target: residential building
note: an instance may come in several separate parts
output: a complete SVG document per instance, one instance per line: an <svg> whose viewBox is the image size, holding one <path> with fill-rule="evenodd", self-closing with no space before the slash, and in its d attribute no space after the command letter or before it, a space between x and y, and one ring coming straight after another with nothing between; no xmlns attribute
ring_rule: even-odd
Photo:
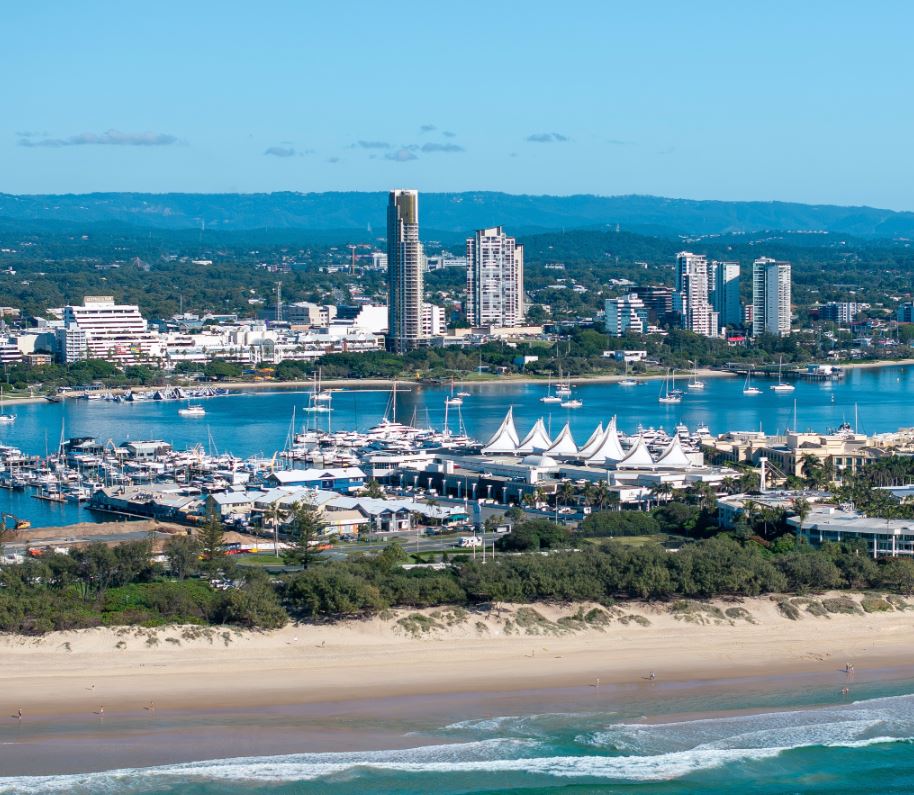
<svg viewBox="0 0 914 795"><path fill-rule="evenodd" d="M423 303L422 308L422 336L426 339L443 336L446 332L446 314L444 308L439 306L427 303Z"/></svg>
<svg viewBox="0 0 914 795"><path fill-rule="evenodd" d="M388 264L388 254L381 252L372 252L371 257L371 270L387 270Z"/></svg>
<svg viewBox="0 0 914 795"><path fill-rule="evenodd" d="M643 302L648 314L649 321L654 324L666 321L672 315L674 290L666 286L637 286L632 288L632 293L636 294Z"/></svg>
<svg viewBox="0 0 914 795"><path fill-rule="evenodd" d="M628 333L643 334L647 330L648 320L648 313L643 301L634 293L623 297L606 299L605 304L605 328L607 333L613 336L622 336Z"/></svg>
<svg viewBox="0 0 914 795"><path fill-rule="evenodd" d="M466 240L467 284L467 318L472 326L489 326L510 327L522 325L524 312L523 301L523 246L517 244L515 238L506 235L501 226L477 230L474 237Z"/></svg>
<svg viewBox="0 0 914 795"><path fill-rule="evenodd" d="M388 256L388 348L397 353L410 351L426 343L427 339L423 333L423 303L424 285L422 244L419 239L418 191L397 189L389 193L387 234Z"/></svg>
<svg viewBox="0 0 914 795"><path fill-rule="evenodd" d="M864 306L856 302L829 302L820 306L818 310L818 316L819 320L830 321L842 325L851 325Z"/></svg>
<svg viewBox="0 0 914 795"><path fill-rule="evenodd" d="M791 263L763 257L753 261L753 323L752 330L753 336L768 334L779 336L786 336L790 334L791 313Z"/></svg>
<svg viewBox="0 0 914 795"><path fill-rule="evenodd" d="M910 302L906 302L899 305L896 312L896 320L900 323L914 323L914 303Z"/></svg>
<svg viewBox="0 0 914 795"><path fill-rule="evenodd" d="M718 315L719 330L729 327L742 325L743 319L743 313L740 298L740 265L736 262L713 262L713 279L712 306Z"/></svg>
<svg viewBox="0 0 914 795"><path fill-rule="evenodd" d="M158 334L148 330L147 323L136 305L117 305L112 296L86 296L82 306L66 306L62 313L63 324L57 335L59 357L62 362L69 363L87 358L103 359L127 365L144 361L161 359L164 353L162 344Z"/></svg>
<svg viewBox="0 0 914 795"><path fill-rule="evenodd" d="M680 313L682 327L702 336L717 336L718 330L717 314L713 309L709 301L709 269L706 257L688 252L680 252L677 256L676 294L674 298L674 309Z"/></svg>

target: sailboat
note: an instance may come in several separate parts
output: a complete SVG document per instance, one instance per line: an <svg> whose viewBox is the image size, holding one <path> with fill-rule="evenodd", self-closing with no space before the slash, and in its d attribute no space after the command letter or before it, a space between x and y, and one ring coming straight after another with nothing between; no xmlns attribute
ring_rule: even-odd
<svg viewBox="0 0 914 795"><path fill-rule="evenodd" d="M321 383L322 379L322 369L319 368L313 397L313 401L318 402L330 402L332 399L332 393L328 390L322 389Z"/></svg>
<svg viewBox="0 0 914 795"><path fill-rule="evenodd" d="M321 377L320 369L315 376L314 386L308 394L309 402L308 406L304 407L304 411L311 413L327 413L332 410L328 404L332 399L332 393L321 389L320 381Z"/></svg>
<svg viewBox="0 0 914 795"><path fill-rule="evenodd" d="M705 382L697 378L696 368L693 368L690 375L690 378L687 384L687 389L692 390L703 390L705 387Z"/></svg>
<svg viewBox="0 0 914 795"><path fill-rule="evenodd" d="M789 393L794 391L795 387L791 384L784 383L782 379L782 363L783 357L779 357L778 379L778 383L770 387L773 392L780 393Z"/></svg>
<svg viewBox="0 0 914 795"><path fill-rule="evenodd" d="M747 375L742 392L746 396L756 396L761 394L762 390L757 387L751 385L751 366L747 373Z"/></svg>
<svg viewBox="0 0 914 795"><path fill-rule="evenodd" d="M547 386L547 394L540 398L540 402L549 404L560 403L562 402L562 398L556 394L552 394L552 390L551 377Z"/></svg>
<svg viewBox="0 0 914 795"><path fill-rule="evenodd" d="M555 386L554 394L560 398L571 397L571 388L569 383L562 380L562 372L560 366L559 371L559 379Z"/></svg>
<svg viewBox="0 0 914 795"><path fill-rule="evenodd" d="M640 382L630 376L629 371L629 363L627 359L625 362L625 377L619 383L620 386L627 387L631 387L638 386Z"/></svg>
<svg viewBox="0 0 914 795"><path fill-rule="evenodd" d="M16 419L16 415L3 412L3 391L1 386L0 388L0 424L12 424Z"/></svg>
<svg viewBox="0 0 914 795"><path fill-rule="evenodd" d="M446 405L451 406L462 406L463 400L461 396L455 394L454 389L454 382L452 379L451 386L451 394L446 400Z"/></svg>
<svg viewBox="0 0 914 795"><path fill-rule="evenodd" d="M681 393L677 393L675 389L671 391L670 386L670 376L669 371L664 382L664 386L658 399L661 404L676 404L681 402Z"/></svg>

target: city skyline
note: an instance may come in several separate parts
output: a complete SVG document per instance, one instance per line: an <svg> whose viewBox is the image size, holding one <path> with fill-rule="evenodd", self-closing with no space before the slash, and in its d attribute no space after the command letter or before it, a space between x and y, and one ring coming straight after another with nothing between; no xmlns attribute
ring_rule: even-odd
<svg viewBox="0 0 914 795"><path fill-rule="evenodd" d="M863 14L854 3L777 4L759 10L714 1L685 8L668 1L628 8L581 0L558 18L538 2L519 15L508 5L485 6L486 27L475 24L483 5L469 2L457 10L431 9L405 1L393 16L384 8L351 3L333 9L270 1L259 9L202 2L189 8L167 3L142 21L143 32L111 2L82 7L46 2L4 9L5 28L13 33L0 56L3 72L29 79L5 81L0 126L0 190L11 193L114 191L190 192L376 190L407 182L423 191L502 190L514 193L619 195L633 193L720 200L777 200L914 209L914 165L904 156L914 125L911 104L892 100L907 94L906 76L914 65L906 40L914 12L902 3L882 3ZM373 88L375 70L391 43L408 39L422 68L411 70L411 90L422 102L400 103L397 114L388 113L386 95ZM482 58L464 58L463 43L470 36ZM777 58L757 58L755 52L777 41ZM845 58L844 41L853 41L857 58ZM505 91L510 92L512 113L502 113ZM683 40L692 41L688 60L680 57Z"/></svg>

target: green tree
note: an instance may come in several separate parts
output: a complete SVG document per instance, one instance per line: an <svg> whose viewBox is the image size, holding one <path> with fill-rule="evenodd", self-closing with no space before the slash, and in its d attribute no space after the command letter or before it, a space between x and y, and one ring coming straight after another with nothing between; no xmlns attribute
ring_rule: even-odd
<svg viewBox="0 0 914 795"><path fill-rule="evenodd" d="M215 359L206 364L204 368L204 374L209 378L214 378L220 380L240 378L242 374L242 369L240 365L220 359Z"/></svg>
<svg viewBox="0 0 914 795"><path fill-rule="evenodd" d="M365 496L372 498L384 498L385 494L381 486L376 479L372 478L365 485Z"/></svg>
<svg viewBox="0 0 914 795"><path fill-rule="evenodd" d="M168 562L171 574L178 579L183 580L199 571L199 558L202 551L200 541L190 536L176 534L170 537L164 547L164 553Z"/></svg>
<svg viewBox="0 0 914 795"><path fill-rule="evenodd" d="M225 552L224 529L214 510L209 512L207 520L200 530L198 537L200 549L202 555L205 568L212 573L217 571L223 566L226 556Z"/></svg>
<svg viewBox="0 0 914 795"><path fill-rule="evenodd" d="M294 505L289 524L289 531L292 543L291 547L283 552L283 558L287 563L300 565L305 569L312 563L316 555L314 548L317 540L325 530L326 525L318 510L313 504L302 500Z"/></svg>

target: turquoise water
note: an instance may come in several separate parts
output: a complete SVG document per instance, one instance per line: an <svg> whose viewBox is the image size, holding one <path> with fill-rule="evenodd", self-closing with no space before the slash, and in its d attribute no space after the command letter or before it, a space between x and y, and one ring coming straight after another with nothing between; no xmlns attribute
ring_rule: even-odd
<svg viewBox="0 0 914 795"><path fill-rule="evenodd" d="M0 793L124 793L128 795L237 793L283 795L294 793L470 793L501 792L536 793L560 790L594 793L803 793L910 792L914 787L914 696L892 694L899 685L869 687L872 697L835 706L803 708L813 693L780 694L783 705L758 714L689 718L667 717L667 722L646 722L636 710L646 704L628 704L624 710L518 715L459 721L438 727L439 743L398 750L292 754L280 756L235 758L64 776L0 778ZM731 696L730 707L740 706Z"/></svg>
<svg viewBox="0 0 914 795"><path fill-rule="evenodd" d="M579 444L584 442L598 422L617 414L621 430L634 433L638 425L671 428L681 421L693 428L704 421L714 431L763 429L772 434L795 424L801 429L827 430L858 417L860 430L871 434L914 425L914 367L890 367L868 370L851 370L842 382L815 383L798 382L795 393L779 395L767 389L769 383L759 380L764 394L751 398L743 396L740 378L707 379L703 392L689 392L679 405L658 404L659 382L626 388L615 384L586 384L574 388L584 407L575 410L539 403L546 386L504 383L472 385L458 417L451 408L448 421L455 430L461 418L470 435L483 440L495 430L510 405L522 434L542 415L554 436L567 420ZM91 436L101 440L164 439L180 450L199 443L208 449L242 456L271 455L284 446L294 408L297 412L297 426L313 421L302 410L308 400L301 391L254 391L206 400L206 418L184 420L177 415L180 403L148 401L134 404L76 401L15 406L16 423L0 427L0 441L36 455L56 449L62 430L65 436ZM367 429L384 415L390 392L379 390L349 390L336 393L331 414L318 416L321 427ZM52 526L94 519L89 512L76 506L39 502L28 494L0 493L0 509L31 519L35 526ZM449 389L410 387L398 397L398 419L442 427L444 419L444 401Z"/></svg>

